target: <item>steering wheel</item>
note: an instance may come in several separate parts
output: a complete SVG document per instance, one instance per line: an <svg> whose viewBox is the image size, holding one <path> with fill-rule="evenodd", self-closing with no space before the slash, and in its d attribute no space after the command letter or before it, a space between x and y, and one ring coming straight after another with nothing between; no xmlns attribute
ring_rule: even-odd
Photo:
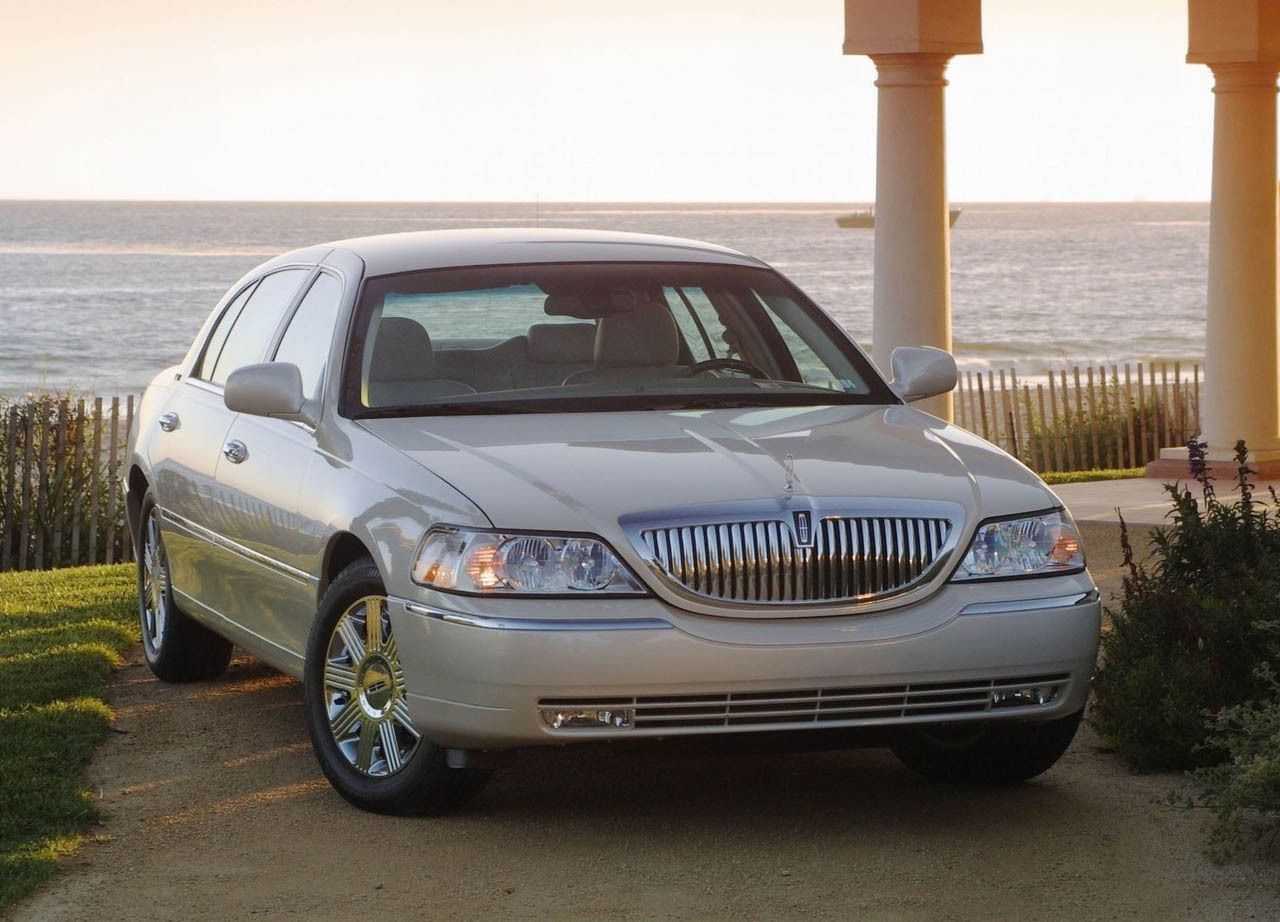
<svg viewBox="0 0 1280 922"><path fill-rule="evenodd" d="M692 377L711 372L722 370L730 370L742 372L754 379L769 380L770 376L756 365L743 360L731 358L714 358L701 361L690 367L683 376Z"/></svg>

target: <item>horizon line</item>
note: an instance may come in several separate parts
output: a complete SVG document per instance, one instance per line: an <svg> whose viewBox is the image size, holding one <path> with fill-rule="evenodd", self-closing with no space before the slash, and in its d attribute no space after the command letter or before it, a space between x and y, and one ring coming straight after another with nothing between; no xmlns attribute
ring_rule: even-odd
<svg viewBox="0 0 1280 922"><path fill-rule="evenodd" d="M751 205L792 206L874 206L876 200L748 199L410 199L375 198L242 198L143 196L112 196L100 197L12 195L0 193L0 203L133 204L353 204L446 205L509 205L546 206L565 205L588 206L625 205L638 206L693 205L747 206ZM1105 205L1183 204L1209 205L1210 199L1111 198L1107 199L951 199L948 204L964 206L997 205L1052 205L1056 204Z"/></svg>

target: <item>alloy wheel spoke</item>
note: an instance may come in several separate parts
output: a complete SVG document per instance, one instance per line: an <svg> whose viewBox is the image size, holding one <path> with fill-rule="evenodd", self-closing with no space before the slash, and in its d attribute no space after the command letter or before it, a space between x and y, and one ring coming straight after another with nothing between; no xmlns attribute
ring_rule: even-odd
<svg viewBox="0 0 1280 922"><path fill-rule="evenodd" d="M395 722L397 723L408 732L412 734L415 739L420 735L413 723L408 708L407 704L404 698L400 697L395 700L393 706L392 715Z"/></svg>
<svg viewBox="0 0 1280 922"><path fill-rule="evenodd" d="M391 635L385 642L382 647L382 652L393 668L393 670L399 671L398 652L397 642L395 636Z"/></svg>
<svg viewBox="0 0 1280 922"><path fill-rule="evenodd" d="M402 762L394 725L391 721L383 721L378 726L378 732L384 759L389 773L394 773L401 768Z"/></svg>
<svg viewBox="0 0 1280 922"><path fill-rule="evenodd" d="M361 724L356 754L356 767L360 770L367 773L371 767L374 744L378 737L378 724L368 719L363 719Z"/></svg>
<svg viewBox="0 0 1280 922"><path fill-rule="evenodd" d="M339 621L337 631L354 665L365 658L365 648L364 641L349 615L344 615Z"/></svg>
<svg viewBox="0 0 1280 922"><path fill-rule="evenodd" d="M356 686L355 670L347 666L330 661L326 663L324 671L324 684L331 688L349 693L354 693Z"/></svg>
<svg viewBox="0 0 1280 922"><path fill-rule="evenodd" d="M339 741L347 737L358 721L360 721L363 715L357 697L351 696L337 716L330 719L331 727L334 738Z"/></svg>
<svg viewBox="0 0 1280 922"><path fill-rule="evenodd" d="M382 599L377 597L370 597L365 600L366 646L369 651L378 651L382 646Z"/></svg>

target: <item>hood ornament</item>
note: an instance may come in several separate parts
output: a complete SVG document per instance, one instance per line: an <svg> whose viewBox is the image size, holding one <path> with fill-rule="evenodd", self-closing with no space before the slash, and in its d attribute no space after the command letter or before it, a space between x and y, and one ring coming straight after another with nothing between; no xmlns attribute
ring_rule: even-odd
<svg viewBox="0 0 1280 922"><path fill-rule="evenodd" d="M787 494L791 494L795 491L796 481L794 467L794 456L790 453L786 453L783 460L783 464L785 476L785 483L784 490Z"/></svg>

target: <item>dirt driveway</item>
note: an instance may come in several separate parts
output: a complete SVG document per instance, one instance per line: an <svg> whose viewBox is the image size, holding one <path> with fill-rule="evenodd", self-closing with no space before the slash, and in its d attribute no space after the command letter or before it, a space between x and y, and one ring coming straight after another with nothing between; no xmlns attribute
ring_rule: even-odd
<svg viewBox="0 0 1280 922"><path fill-rule="evenodd" d="M244 658L220 681L183 687L161 685L138 663L118 673L111 694L121 730L99 752L89 772L108 816L100 841L86 845L57 877L14 911L14 919L370 918L695 919L1280 919L1280 868L1253 862L1214 868L1200 855L1204 815L1155 804L1178 778L1130 775L1086 729L1061 764L1036 782L1007 792L931 787L879 750L745 756L557 751L528 752L462 814L441 819L396 819L363 814L346 805L327 786L316 767L303 727L299 685ZM1101 558L1094 569L1113 583Z"/></svg>

